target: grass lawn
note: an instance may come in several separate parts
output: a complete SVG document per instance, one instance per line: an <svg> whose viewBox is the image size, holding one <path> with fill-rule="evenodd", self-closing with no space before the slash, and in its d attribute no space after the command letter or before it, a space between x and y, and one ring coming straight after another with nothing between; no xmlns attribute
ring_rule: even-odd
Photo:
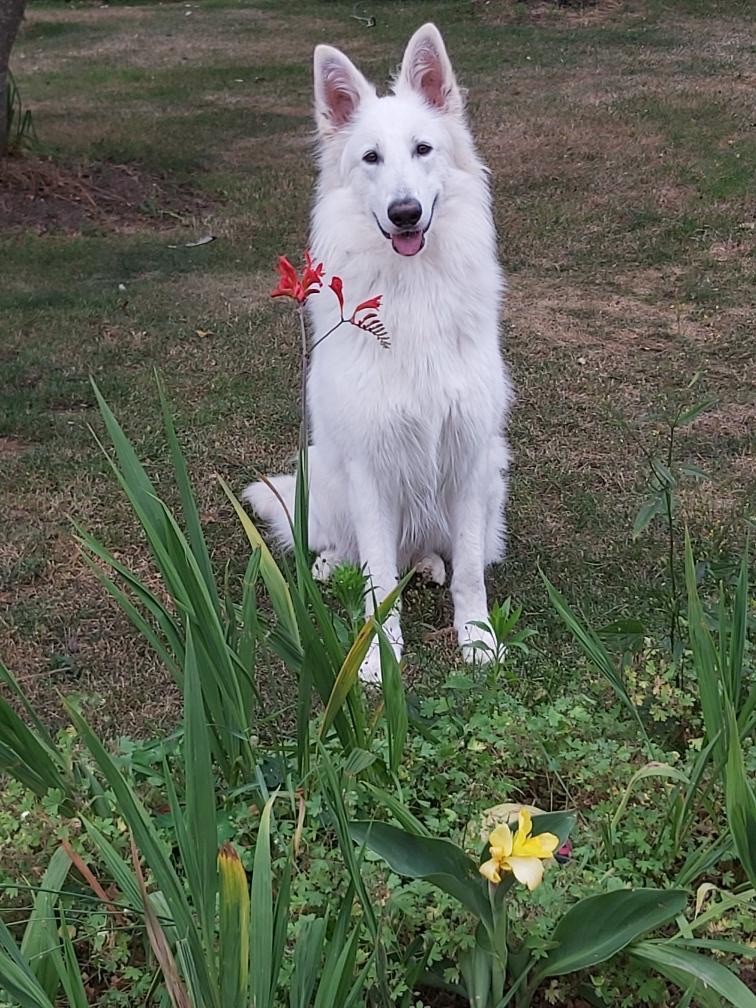
<svg viewBox="0 0 756 1008"><path fill-rule="evenodd" d="M648 452L665 436L658 413L671 405L715 398L717 404L679 434L675 452L711 477L687 483L680 500L699 555L726 563L752 515L754 403L752 26L745 3L627 2L556 8L549 3L374 2L357 6L375 17L375 28L353 17L353 3L279 0L91 5L32 2L13 57L14 73L43 148L56 156L43 191L60 187L57 211L47 220L35 200L31 227L0 209L0 514L0 655L51 716L60 692L78 691L100 729L139 737L173 721L178 702L163 671L77 556L73 518L145 573L150 559L90 429L101 430L88 377L94 376L159 485L169 471L153 376L154 367L164 374L218 568L238 570L247 558L243 536L212 475L219 472L239 491L253 474L283 466L297 444L298 338L289 313L268 298L278 253L298 257L305 245L311 184L311 50L318 40L341 46L380 85L397 65L410 31L430 17L441 27L461 82L469 89L469 114L483 155L492 170L501 254L511 284L503 333L518 395L510 431L515 453L508 559L489 574L491 600L512 594L541 634L532 673L548 687L566 647L538 576L539 567L598 623L632 615L661 626L665 536L659 524L634 541L631 526L649 484ZM454 663L448 592L419 586L408 593L408 680L435 681ZM272 703L287 705L290 688L271 677ZM10 190L0 177L0 208ZM209 233L211 244L184 246Z"/></svg>

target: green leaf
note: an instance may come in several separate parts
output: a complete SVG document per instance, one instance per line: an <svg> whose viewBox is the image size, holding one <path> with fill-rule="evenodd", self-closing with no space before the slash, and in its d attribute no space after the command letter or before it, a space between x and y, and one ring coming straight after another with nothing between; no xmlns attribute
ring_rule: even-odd
<svg viewBox="0 0 756 1008"><path fill-rule="evenodd" d="M677 983L680 974L684 974L691 980L697 981L706 988L715 991L735 1008L756 1008L756 997L742 982L739 978L714 958L684 949L671 942L642 941L632 946L629 951L634 958L650 964L659 972Z"/></svg>
<svg viewBox="0 0 756 1008"><path fill-rule="evenodd" d="M345 775L352 776L357 776L374 763L377 758L376 754L360 748L355 748L350 753L343 765L343 771Z"/></svg>
<svg viewBox="0 0 756 1008"><path fill-rule="evenodd" d="M699 698L708 741L713 742L718 757L724 764L725 758L725 744L721 736L723 713L720 686L720 675L718 654L708 626L698 593L694 561L689 533L686 528L685 537L685 577L688 600L688 621L690 640L698 686Z"/></svg>
<svg viewBox="0 0 756 1008"><path fill-rule="evenodd" d="M464 981L466 995L471 1008L487 1008L490 1002L493 958L491 953L476 943L472 948L465 950L459 958L459 968Z"/></svg>
<svg viewBox="0 0 756 1008"><path fill-rule="evenodd" d="M664 514L666 510L666 505L663 496L659 495L655 495L644 502L637 514L634 521L632 529L633 538L638 538L642 532L646 529L654 517Z"/></svg>
<svg viewBox="0 0 756 1008"><path fill-rule="evenodd" d="M194 851L193 863L197 874L190 878L194 903L198 910L205 941L210 945L214 931L217 877L217 856L218 842L216 818L215 791L210 749L211 741L202 694L191 627L188 625L186 637L184 719L184 751L186 794L186 830Z"/></svg>
<svg viewBox="0 0 756 1008"><path fill-rule="evenodd" d="M62 953L60 944L53 949L52 958L58 972L61 985L66 995L68 1008L88 1008L88 1001L80 968L73 945L68 924L61 906L60 913L60 927L59 932L62 942Z"/></svg>
<svg viewBox="0 0 756 1008"><path fill-rule="evenodd" d="M657 458L653 458L650 463L653 474L659 483L662 490L666 492L672 491L676 487L677 482L673 473L667 465Z"/></svg>
<svg viewBox="0 0 756 1008"><path fill-rule="evenodd" d="M209 555L188 473L186 463L178 441L172 416L161 377L157 369L155 372L167 441L170 449L176 481L180 492L183 512L191 548L203 577L209 594L217 612L220 606L218 595Z"/></svg>
<svg viewBox="0 0 756 1008"><path fill-rule="evenodd" d="M386 619L411 576L411 572L398 583L376 609L374 616L366 620L344 660L335 682L324 713L319 735L321 739L325 737L335 718L342 708L351 690L356 683L361 665L367 654L369 646L376 632L376 625Z"/></svg>
<svg viewBox="0 0 756 1008"><path fill-rule="evenodd" d="M342 858L353 892L350 898L350 906L355 894L362 908L365 925L373 942L377 944L380 940L379 927L372 894L368 892L361 865L363 850L356 854L343 792L343 776L337 773L336 767L322 743L318 740L318 750L320 761L319 772L341 852Z"/></svg>
<svg viewBox="0 0 756 1008"><path fill-rule="evenodd" d="M643 645L644 638L647 633L647 627L642 621L635 619L621 619L605 625L598 629L597 634L601 640L624 650L639 650Z"/></svg>
<svg viewBox="0 0 756 1008"><path fill-rule="evenodd" d="M645 779L652 777L662 778L675 781L684 785L689 785L689 779L682 771L670 765L657 762L652 762L639 769L631 778L610 824L610 830L614 833L623 815L632 792L636 784Z"/></svg>
<svg viewBox="0 0 756 1008"><path fill-rule="evenodd" d="M748 622L749 598L748 556L749 548L747 543L742 554L739 574L734 595L729 649L726 661L729 684L729 692L737 717L741 716L740 699L742 686L744 657ZM742 711L745 721L740 725L741 729L747 728L746 720L748 716L745 706Z"/></svg>
<svg viewBox="0 0 756 1008"><path fill-rule="evenodd" d="M749 782L738 732L738 726L732 705L728 700L726 706L728 745L728 753L724 776L727 817L735 848L742 865L752 885L756 888L756 796Z"/></svg>
<svg viewBox="0 0 756 1008"><path fill-rule="evenodd" d="M222 846L218 854L218 915L219 923L218 968L222 1006L240 1006L248 1003L248 988L250 949L250 895L246 874L234 846L228 843Z"/></svg>
<svg viewBox="0 0 756 1008"><path fill-rule="evenodd" d="M618 890L589 897L578 902L560 918L550 938L553 948L538 965L534 974L540 978L558 976L591 967L607 960L644 934L662 925L682 912L687 902L687 893L683 890L640 889L636 890Z"/></svg>
<svg viewBox="0 0 756 1008"><path fill-rule="evenodd" d="M616 695L635 719L646 743L650 746L647 733L638 711L627 693L624 683L616 668L612 659L597 634L581 623L562 596L541 571L541 577L545 584L552 604L572 635L587 657L612 687Z"/></svg>
<svg viewBox="0 0 756 1008"><path fill-rule="evenodd" d="M63 775L63 759L46 733L30 729L4 697L0 696L0 769L16 779L39 797L43 797L51 789L58 789L70 800L72 793L70 784ZM4 682L25 706L29 704L11 673L0 662L0 682Z"/></svg>
<svg viewBox="0 0 756 1008"><path fill-rule="evenodd" d="M154 540L162 540L163 517L154 485L141 464L132 446L114 415L102 396L96 383L92 377L91 382L106 429L116 451L121 470L120 472L99 440L97 441L138 514L152 546Z"/></svg>
<svg viewBox="0 0 756 1008"><path fill-rule="evenodd" d="M344 1004L348 994L350 981L354 973L360 928L357 924L346 939L338 943L333 940L329 943L329 950L315 997L314 1008L339 1008Z"/></svg>
<svg viewBox="0 0 756 1008"><path fill-rule="evenodd" d="M273 884L270 845L271 819L272 808L277 795L272 795L263 808L255 849L251 893L251 945L250 968L252 1003L256 1008L271 1008L277 978L273 973Z"/></svg>
<svg viewBox="0 0 756 1008"><path fill-rule="evenodd" d="M710 399L698 403L694 405L680 415L677 419L675 425L677 428L690 424L703 413L719 403L717 399Z"/></svg>
<svg viewBox="0 0 756 1008"><path fill-rule="evenodd" d="M561 845L567 840L576 823L576 817L575 813L558 811L532 814L532 828L531 835L536 836L547 832L557 836Z"/></svg>
<svg viewBox="0 0 756 1008"><path fill-rule="evenodd" d="M117 765L78 710L69 700L64 700L64 706L81 739L88 749L113 792L120 814L133 833L136 844L144 857L168 905L180 939L187 941L193 963L199 973L208 1004L205 1008L217 1008L217 990L211 981L203 946L187 898L184 886L173 865L171 855L157 829L153 820L131 786L122 775Z"/></svg>
<svg viewBox="0 0 756 1008"><path fill-rule="evenodd" d="M711 478L708 474L699 467L690 463L681 463L679 467L680 472L697 480L707 480Z"/></svg>
<svg viewBox="0 0 756 1008"><path fill-rule="evenodd" d="M457 846L446 840L415 835L383 822L355 821L349 823L350 834L356 843L363 844L383 858L394 872L405 877L426 879L439 888L453 896L482 920L491 923L491 910L485 883L478 871L478 866Z"/></svg>
<svg viewBox="0 0 756 1008"><path fill-rule="evenodd" d="M21 1008L53 1008L52 1003L27 966L21 963L3 947L2 934L0 934L0 990L4 991ZM0 930L4 930L5 926L0 920Z"/></svg>
<svg viewBox="0 0 756 1008"><path fill-rule="evenodd" d="M62 845L55 851L41 881L39 890L35 893L33 908L25 929L21 945L21 955L32 967L34 974L47 995L51 998L55 996L58 984L57 972L48 954L51 947L57 944L55 937L55 909L58 903L60 892L71 868L71 860Z"/></svg>
<svg viewBox="0 0 756 1008"><path fill-rule="evenodd" d="M260 572L269 594L271 603L278 619L285 630L287 639L301 649L300 637L289 587L261 535L224 479L218 475L218 481L237 514L252 549L260 552Z"/></svg>
<svg viewBox="0 0 756 1008"><path fill-rule="evenodd" d="M292 976L289 991L289 1008L310 1008L312 997L317 979L323 948L326 924L326 919L306 917L301 919L298 926L294 951Z"/></svg>
<svg viewBox="0 0 756 1008"><path fill-rule="evenodd" d="M383 701L388 737L389 759L389 768L392 773L397 774L403 757L408 729L407 707L399 662L387 638L382 626L378 626Z"/></svg>
<svg viewBox="0 0 756 1008"><path fill-rule="evenodd" d="M384 790L370 782L363 781L362 784L367 790L396 820L404 829L414 835L430 837L432 835L425 825L406 808L405 804L389 791Z"/></svg>

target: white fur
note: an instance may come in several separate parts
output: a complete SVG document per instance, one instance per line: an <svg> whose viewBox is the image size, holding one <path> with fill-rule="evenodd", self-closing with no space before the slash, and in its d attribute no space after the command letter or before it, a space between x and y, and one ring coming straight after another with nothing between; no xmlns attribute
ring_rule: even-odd
<svg viewBox="0 0 756 1008"><path fill-rule="evenodd" d="M505 535L504 512L509 456L503 430L512 390L500 351L498 325L505 282L498 264L486 169L478 158L466 123L462 99L439 32L429 23L411 37L392 94L381 98L348 59L336 49L319 45L315 52L315 109L319 135L319 178L312 216L312 257L343 280L347 318L358 301L382 294L381 317L391 341L387 350L369 333L344 324L313 351L308 383L310 434L310 547L326 555L329 568L340 559L366 566L375 591L368 593L367 612L393 588L401 571L433 554L451 560L455 627L466 658L473 659L470 642L482 635L469 623L488 619L483 567L503 556ZM395 233L387 208L394 199L417 199L423 210L418 228L428 228L423 249L414 256L399 255L382 232ZM255 483L243 495L255 511L270 524L280 545L291 546L291 528L285 512L265 483ZM339 320L338 304L326 287L308 301L313 342ZM294 476L279 476L271 480L293 515ZM398 613L388 619L385 629L399 655L402 642ZM378 653L372 650L362 671L365 680L379 681ZM381 159L375 164L365 163L364 153L375 150ZM432 572L441 578L444 565L430 564ZM420 157L417 144L433 148Z"/></svg>

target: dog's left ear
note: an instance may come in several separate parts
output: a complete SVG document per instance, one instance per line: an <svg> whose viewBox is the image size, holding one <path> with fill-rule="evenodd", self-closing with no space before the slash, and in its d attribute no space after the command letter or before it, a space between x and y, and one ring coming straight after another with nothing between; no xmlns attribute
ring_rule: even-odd
<svg viewBox="0 0 756 1008"><path fill-rule="evenodd" d="M407 44L395 90L410 89L416 92L429 104L440 111L460 114L463 110L464 104L441 34L434 24L428 22L416 31Z"/></svg>

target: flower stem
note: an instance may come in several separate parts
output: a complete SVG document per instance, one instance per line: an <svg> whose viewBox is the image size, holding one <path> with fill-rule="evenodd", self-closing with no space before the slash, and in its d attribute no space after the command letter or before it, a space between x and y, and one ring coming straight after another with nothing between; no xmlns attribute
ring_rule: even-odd
<svg viewBox="0 0 756 1008"><path fill-rule="evenodd" d="M342 317L335 325L322 336L315 341L310 349L310 355L314 349L343 324L348 321Z"/></svg>
<svg viewBox="0 0 756 1008"><path fill-rule="evenodd" d="M299 305L297 309L300 326L301 358L301 380L300 394L301 414L299 440L300 453L306 450L308 438L307 384L309 361L309 357L307 345L307 337L303 305Z"/></svg>

